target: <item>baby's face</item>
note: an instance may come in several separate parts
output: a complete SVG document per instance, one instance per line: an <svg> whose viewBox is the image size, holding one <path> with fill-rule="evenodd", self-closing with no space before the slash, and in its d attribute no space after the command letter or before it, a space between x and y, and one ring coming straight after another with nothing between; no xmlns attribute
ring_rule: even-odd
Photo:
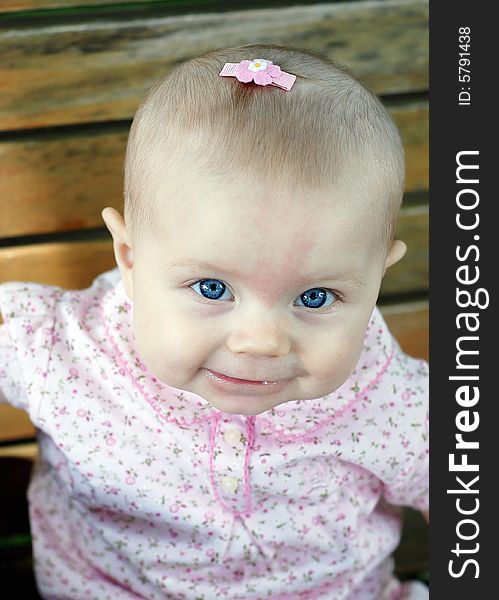
<svg viewBox="0 0 499 600"><path fill-rule="evenodd" d="M372 241L369 216L348 208L353 203L347 192L300 197L287 189L281 209L273 200L274 193L246 184L210 187L203 181L188 183L189 177L181 181L157 221L157 234L135 246L132 282L127 288L134 304L134 331L139 352L150 370L161 380L172 386L198 394L216 408L229 413L255 415L288 401L322 397L340 387L353 371L361 353L365 331L376 301L385 265L385 256Z"/></svg>

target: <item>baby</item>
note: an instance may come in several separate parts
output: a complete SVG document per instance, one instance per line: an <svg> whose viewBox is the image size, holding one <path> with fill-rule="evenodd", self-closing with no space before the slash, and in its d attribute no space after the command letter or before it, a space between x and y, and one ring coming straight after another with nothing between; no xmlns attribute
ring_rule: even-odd
<svg viewBox="0 0 499 600"><path fill-rule="evenodd" d="M125 599L271 599L384 600L429 598L427 587L418 582L400 583L393 575L392 553L400 538L400 505L428 511L427 364L402 353L375 305L384 271L403 257L406 244L392 238L404 187L404 155L398 131L378 99L337 64L314 54L278 46L251 45L214 51L179 65L152 88L137 111L130 132L125 165L125 219L112 207L102 213L112 235L118 268L99 276L88 290L76 291L14 281L0 286L0 305L5 322L0 331L0 384L7 401L27 411L38 430L40 456L28 491L37 581L43 598L108 600Z"/></svg>

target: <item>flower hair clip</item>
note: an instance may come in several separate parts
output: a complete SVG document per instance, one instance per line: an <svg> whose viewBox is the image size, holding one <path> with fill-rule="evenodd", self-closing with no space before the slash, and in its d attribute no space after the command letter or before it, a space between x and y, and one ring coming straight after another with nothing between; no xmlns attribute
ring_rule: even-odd
<svg viewBox="0 0 499 600"><path fill-rule="evenodd" d="M296 76L282 71L278 65L274 65L272 61L260 58L251 60L243 60L239 63L226 63L219 75L226 77L236 77L240 82L247 83L253 81L257 84L265 86L270 85L276 86L288 91L290 90L296 80Z"/></svg>

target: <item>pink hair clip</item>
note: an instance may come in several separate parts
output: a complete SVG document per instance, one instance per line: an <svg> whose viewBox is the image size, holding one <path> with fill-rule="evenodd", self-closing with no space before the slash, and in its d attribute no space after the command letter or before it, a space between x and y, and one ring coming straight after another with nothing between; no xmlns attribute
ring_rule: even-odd
<svg viewBox="0 0 499 600"><path fill-rule="evenodd" d="M276 86L288 91L290 90L296 80L296 76L282 71L279 66L273 64L272 61L264 59L254 59L252 60L243 60L239 63L226 63L219 75L227 77L235 77L240 81L244 83L254 81L256 84L265 86L270 85Z"/></svg>

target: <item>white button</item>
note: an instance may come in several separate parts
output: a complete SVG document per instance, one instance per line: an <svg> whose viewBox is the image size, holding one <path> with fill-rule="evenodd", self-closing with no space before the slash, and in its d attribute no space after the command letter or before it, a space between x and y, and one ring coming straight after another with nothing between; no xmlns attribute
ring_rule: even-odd
<svg viewBox="0 0 499 600"><path fill-rule="evenodd" d="M226 476L221 479L221 486L224 491L230 493L234 493L237 491L238 483L238 479Z"/></svg>
<svg viewBox="0 0 499 600"><path fill-rule="evenodd" d="M242 440L242 434L240 430L236 428L228 428L225 432L223 437L226 442L230 445L237 445L241 444Z"/></svg>

